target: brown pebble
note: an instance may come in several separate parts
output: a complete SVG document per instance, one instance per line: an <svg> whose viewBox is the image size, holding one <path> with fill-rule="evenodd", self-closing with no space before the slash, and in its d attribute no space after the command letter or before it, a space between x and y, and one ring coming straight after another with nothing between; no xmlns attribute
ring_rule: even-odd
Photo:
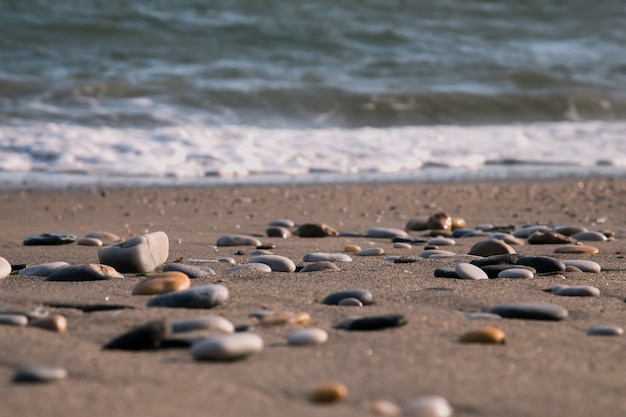
<svg viewBox="0 0 626 417"><path fill-rule="evenodd" d="M133 295L155 295L184 290L190 288L190 279L186 274L176 271L169 271L154 275L142 281L133 287L132 292Z"/></svg>
<svg viewBox="0 0 626 417"><path fill-rule="evenodd" d="M359 252L361 251L361 247L357 245L345 245L344 248L344 252Z"/></svg>
<svg viewBox="0 0 626 417"><path fill-rule="evenodd" d="M336 402L342 400L346 398L348 393L347 387L343 384L339 382L331 382L319 386L314 389L311 393L311 401L316 402L325 403Z"/></svg>
<svg viewBox="0 0 626 417"><path fill-rule="evenodd" d="M483 241L479 242L472 246L468 254L473 255L486 257L494 255L513 254L517 252L509 245L503 241L490 239Z"/></svg>
<svg viewBox="0 0 626 417"><path fill-rule="evenodd" d="M299 226L296 231L295 234L301 237L311 238L322 237L335 237L339 235L338 231L328 225L324 223L308 223Z"/></svg>
<svg viewBox="0 0 626 417"><path fill-rule="evenodd" d="M428 224L428 217L424 216L420 217L411 219L406 223L405 228L405 229L409 230L420 231L429 229Z"/></svg>
<svg viewBox="0 0 626 417"><path fill-rule="evenodd" d="M573 272L577 273L582 272L582 270L574 266L568 265L570 266L566 266L565 271L566 272Z"/></svg>
<svg viewBox="0 0 626 417"><path fill-rule="evenodd" d="M462 218L458 217L454 217L451 221L451 229L453 230L465 228L467 225L466 220Z"/></svg>
<svg viewBox="0 0 626 417"><path fill-rule="evenodd" d="M450 229L432 229L431 231L430 229L429 235L432 237L448 237L452 235L452 233Z"/></svg>
<svg viewBox="0 0 626 417"><path fill-rule="evenodd" d="M590 246L578 245L566 245L555 248L554 253L580 254L585 254L583 253L591 254L595 254L599 253L599 249L595 247Z"/></svg>
<svg viewBox="0 0 626 417"><path fill-rule="evenodd" d="M439 212L432 215L428 218L427 225L429 229L435 229L450 230L452 223L452 219L447 213L443 212Z"/></svg>
<svg viewBox="0 0 626 417"><path fill-rule="evenodd" d="M437 250L440 248L436 245L425 245L424 248L424 250Z"/></svg>
<svg viewBox="0 0 626 417"><path fill-rule="evenodd" d="M552 232L535 231L527 238L528 244L573 244L577 242L577 240L569 236L566 236L558 233Z"/></svg>
<svg viewBox="0 0 626 417"><path fill-rule="evenodd" d="M264 326L284 325L288 324L307 325L310 321L310 314L303 312L296 313L275 313L264 316L260 319L260 324Z"/></svg>
<svg viewBox="0 0 626 417"><path fill-rule="evenodd" d="M505 336L503 331L497 328L489 326L481 328L464 333L460 338L460 343L473 343L496 344L505 344Z"/></svg>
<svg viewBox="0 0 626 417"><path fill-rule="evenodd" d="M33 320L29 324L30 326L61 333L66 331L68 326L67 319L62 315L56 314L50 316Z"/></svg>

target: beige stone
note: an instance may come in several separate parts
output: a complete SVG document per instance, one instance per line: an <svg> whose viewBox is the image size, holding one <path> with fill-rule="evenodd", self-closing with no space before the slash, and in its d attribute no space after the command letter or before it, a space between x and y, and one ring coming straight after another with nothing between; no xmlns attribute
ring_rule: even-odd
<svg viewBox="0 0 626 417"><path fill-rule="evenodd" d="M348 394L347 387L343 383L337 382L331 382L319 386L314 389L311 393L311 401L315 402L328 403L340 401L346 398Z"/></svg>
<svg viewBox="0 0 626 417"><path fill-rule="evenodd" d="M486 326L481 328L464 333L460 338L460 343L472 343L495 344L505 344L505 335L503 331L495 327Z"/></svg>
<svg viewBox="0 0 626 417"><path fill-rule="evenodd" d="M142 281L133 287L132 292L133 295L155 295L168 293L188 289L190 286L190 279L186 274L176 271L169 271L154 275Z"/></svg>
<svg viewBox="0 0 626 417"><path fill-rule="evenodd" d="M595 254L599 253L599 249L595 247L590 246L578 245L566 245L555 248L554 253L577 254Z"/></svg>
<svg viewBox="0 0 626 417"><path fill-rule="evenodd" d="M260 319L260 324L264 326L284 325L288 324L307 325L310 321L310 314L303 312L292 313L286 312L288 313L275 313L264 316Z"/></svg>
<svg viewBox="0 0 626 417"><path fill-rule="evenodd" d="M432 215L428 218L427 225L429 229L433 229L450 230L452 223L452 219L447 213L443 212L439 212Z"/></svg>
<svg viewBox="0 0 626 417"><path fill-rule="evenodd" d="M29 324L30 326L61 333L66 331L68 326L67 320L64 316L59 314L51 315L50 316L33 320Z"/></svg>
<svg viewBox="0 0 626 417"><path fill-rule="evenodd" d="M359 252L361 251L361 247L357 245L345 245L344 248L344 252L355 253L355 252Z"/></svg>

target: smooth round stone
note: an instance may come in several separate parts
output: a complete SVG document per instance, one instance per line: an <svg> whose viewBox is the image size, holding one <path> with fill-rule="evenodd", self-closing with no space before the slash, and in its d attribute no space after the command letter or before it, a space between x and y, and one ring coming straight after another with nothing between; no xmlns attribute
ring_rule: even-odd
<svg viewBox="0 0 626 417"><path fill-rule="evenodd" d="M487 326L475 330L469 331L463 334L459 339L461 343L470 343L493 344L505 344L505 336L504 332L500 329L495 327Z"/></svg>
<svg viewBox="0 0 626 417"><path fill-rule="evenodd" d="M59 314L56 314L45 317L32 320L29 324L29 326L43 329L47 330L61 333L66 331L68 326L67 320L64 316Z"/></svg>
<svg viewBox="0 0 626 417"><path fill-rule="evenodd" d="M335 237L339 235L338 231L328 225L324 223L307 223L299 226L296 230L295 234L303 238Z"/></svg>
<svg viewBox="0 0 626 417"><path fill-rule="evenodd" d="M462 229L466 227L467 223L465 219L458 217L453 217L451 220L451 229L453 230Z"/></svg>
<svg viewBox="0 0 626 417"><path fill-rule="evenodd" d="M555 248L553 253L574 254L595 254L599 253L599 249L595 247L590 246L578 245L566 245Z"/></svg>
<svg viewBox="0 0 626 417"><path fill-rule="evenodd" d="M46 277L55 272L66 267L71 266L66 262L54 262L36 265L23 269L19 271L18 275L23 276L35 276Z"/></svg>
<svg viewBox="0 0 626 417"><path fill-rule="evenodd" d="M170 263L163 266L163 272L179 272L183 273L192 279L196 278L200 278L211 275L215 275L215 271L210 268L201 268L193 265L189 265L180 263Z"/></svg>
<svg viewBox="0 0 626 417"><path fill-rule="evenodd" d="M219 247L240 246L252 246L256 247L262 244L260 240L255 237L246 235L234 234L227 234L219 237L215 245Z"/></svg>
<svg viewBox="0 0 626 417"><path fill-rule="evenodd" d="M474 313L467 313L466 312L465 317L470 320L478 320L495 319L499 319L503 318L499 315L491 313L483 312L476 312Z"/></svg>
<svg viewBox="0 0 626 417"><path fill-rule="evenodd" d="M200 330L206 330L215 331L223 333L234 333L234 325L228 320L220 316L201 316L197 317L174 320L170 322L172 333L179 333L190 332Z"/></svg>
<svg viewBox="0 0 626 417"><path fill-rule="evenodd" d="M552 257L544 256L527 256L519 259L516 263L517 265L521 265L533 267L538 273L544 273L561 272L565 271L565 264L560 260Z"/></svg>
<svg viewBox="0 0 626 417"><path fill-rule="evenodd" d="M593 241L597 242L608 241L607 237L603 234L599 232L593 231L587 231L583 232L580 232L572 235L571 237L579 241Z"/></svg>
<svg viewBox="0 0 626 417"><path fill-rule="evenodd" d="M448 251L435 249L431 249L433 250L427 250L423 251L418 254L419 257L428 259L429 258L436 258L447 257L456 256L456 253Z"/></svg>
<svg viewBox="0 0 626 417"><path fill-rule="evenodd" d="M262 272L267 273L272 272L272 268L268 265L264 263L249 263L247 264L239 265L231 267L225 270L224 273L229 273L241 271L251 271Z"/></svg>
<svg viewBox="0 0 626 417"><path fill-rule="evenodd" d="M568 311L564 308L555 304L541 303L534 304L532 303L512 303L510 304L505 304L495 307L489 312L499 315L504 318L512 318L551 321L559 321L565 319L568 315Z"/></svg>
<svg viewBox="0 0 626 417"><path fill-rule="evenodd" d="M210 360L219 361L223 360L227 361L241 359L251 355L262 351L264 346L263 338L255 334L246 332L221 335L196 342L191 346L190 353L197 360Z"/></svg>
<svg viewBox="0 0 626 417"><path fill-rule="evenodd" d="M39 383L46 382L50 382L67 378L68 372L64 368L48 366L28 366L17 370L12 377L12 381L16 383L30 383L35 382Z"/></svg>
<svg viewBox="0 0 626 417"><path fill-rule="evenodd" d="M451 229L452 222L452 218L448 214L444 212L439 212L430 216L427 221L427 229L443 230L447 230Z"/></svg>
<svg viewBox="0 0 626 417"><path fill-rule="evenodd" d="M529 244L573 244L578 241L572 237L567 236L557 233L553 232L549 232L535 231L529 236L527 240Z"/></svg>
<svg viewBox="0 0 626 417"><path fill-rule="evenodd" d="M169 240L167 235L161 231L157 231L135 237L125 242L115 245L101 248L98 253L100 263L112 266L117 270L123 273L139 273L152 272L159 266L163 265L167 259L169 252Z"/></svg>
<svg viewBox="0 0 626 417"><path fill-rule="evenodd" d="M190 308L212 308L222 304L228 299L228 289L222 285L218 284L209 284L207 285L196 286L186 290L169 293L158 296L150 300L146 305L150 307Z"/></svg>
<svg viewBox="0 0 626 417"><path fill-rule="evenodd" d="M498 274L498 278L512 278L516 279L518 278L523 279L534 278L534 273L528 269L516 268L510 268L499 272Z"/></svg>
<svg viewBox="0 0 626 417"><path fill-rule="evenodd" d="M364 306L363 305L362 301L357 298L349 297L341 300L336 304L339 306L360 307Z"/></svg>
<svg viewBox="0 0 626 417"><path fill-rule="evenodd" d="M562 260L563 264L567 267L571 266L575 267L579 269L583 272L590 273L599 273L601 270L601 266L597 263L593 261L577 259L578 260Z"/></svg>
<svg viewBox="0 0 626 417"><path fill-rule="evenodd" d="M100 240L104 245L110 245L118 243L122 240L118 235L110 232L102 231L93 231L95 232L90 232L85 235L84 238L91 238Z"/></svg>
<svg viewBox="0 0 626 417"><path fill-rule="evenodd" d="M402 411L400 407L391 401L382 399L379 399L372 402L371 407L372 412L377 415L385 417L394 417L399 415Z"/></svg>
<svg viewBox="0 0 626 417"><path fill-rule="evenodd" d="M262 263L270 266L271 270L275 272L293 272L296 270L296 266L292 260L283 256L277 255L263 255L252 258L248 263Z"/></svg>
<svg viewBox="0 0 626 417"><path fill-rule="evenodd" d="M559 233L567 236L571 236L577 233L586 232L588 229L584 227L579 226L567 225L560 225L554 227L554 232Z"/></svg>
<svg viewBox="0 0 626 417"><path fill-rule="evenodd" d="M357 318L349 317L342 320L337 326L337 328L341 328L350 331L373 331L402 326L408 323L408 321L404 315L400 314L388 314L386 315L380 315Z"/></svg>
<svg viewBox="0 0 626 417"><path fill-rule="evenodd" d="M88 237L83 237L77 241L77 245L82 246L91 246L100 247L104 245L102 241L100 239Z"/></svg>
<svg viewBox="0 0 626 417"><path fill-rule="evenodd" d="M317 328L307 328L290 333L287 337L287 343L290 345L297 345L301 346L306 345L320 345L326 343L328 339L328 334L325 330Z"/></svg>
<svg viewBox="0 0 626 417"><path fill-rule="evenodd" d="M330 403L340 401L346 398L348 394L347 387L343 384L339 382L331 382L319 386L312 390L310 397L312 402L321 403Z"/></svg>
<svg viewBox="0 0 626 417"><path fill-rule="evenodd" d="M623 335L624 331L622 327L610 325L604 326L596 326L588 329L586 334L592 336L616 336Z"/></svg>
<svg viewBox="0 0 626 417"><path fill-rule="evenodd" d="M270 221L267 226L273 227L277 227L290 228L295 227L295 222L289 219L277 219Z"/></svg>
<svg viewBox="0 0 626 417"><path fill-rule="evenodd" d="M412 248L411 244L404 242L395 242L392 244L393 248L397 249L408 250L412 249Z"/></svg>
<svg viewBox="0 0 626 417"><path fill-rule="evenodd" d="M402 412L404 416L423 417L451 417L453 414L453 408L445 398L434 395L427 396L424 396L409 400L402 407Z"/></svg>
<svg viewBox="0 0 626 417"><path fill-rule="evenodd" d="M365 234L366 237L375 238L384 238L405 237L410 237L404 230L396 228L384 227L372 227L368 228Z"/></svg>
<svg viewBox="0 0 626 417"><path fill-rule="evenodd" d="M435 238L429 239L427 242L428 245L441 246L452 246L456 244L456 241L451 238L437 237Z"/></svg>
<svg viewBox="0 0 626 417"><path fill-rule="evenodd" d="M549 226L543 225L531 225L533 226L529 226L523 227L514 231L513 234L515 237L522 238L527 238L533 233L537 231L540 231L545 233L547 232L551 232L552 230Z"/></svg>
<svg viewBox="0 0 626 417"><path fill-rule="evenodd" d="M600 291L598 288L591 286L571 286L571 287L560 289L554 295L561 296L586 297L600 297Z"/></svg>
<svg viewBox="0 0 626 417"><path fill-rule="evenodd" d="M73 234L61 233L43 233L38 235L27 237L23 242L23 244L28 246L33 245L57 245L70 244L76 241L77 237Z"/></svg>
<svg viewBox="0 0 626 417"><path fill-rule="evenodd" d="M352 253L353 252L357 252L361 251L361 247L357 245L345 245L344 248L344 252L348 252Z"/></svg>
<svg viewBox="0 0 626 417"><path fill-rule="evenodd" d="M290 230L289 230L284 227L274 226L266 228L266 233L267 237L276 237L286 239L291 237L291 233Z"/></svg>
<svg viewBox="0 0 626 417"><path fill-rule="evenodd" d="M0 313L0 325L26 326L28 323L28 317L22 314L18 314Z"/></svg>
<svg viewBox="0 0 626 417"><path fill-rule="evenodd" d="M310 272L326 272L324 271L335 272L339 270L335 263L328 261L319 261L321 262L316 262L308 265L302 268L299 272L303 273Z"/></svg>
<svg viewBox="0 0 626 417"><path fill-rule="evenodd" d="M484 241L478 242L472 246L472 247L467 254L479 256L486 257L495 255L510 254L514 254L516 251L509 245L503 241L490 239Z"/></svg>
<svg viewBox="0 0 626 417"><path fill-rule="evenodd" d="M267 255L273 255L274 253L269 250L261 249L256 249L252 251L251 250L250 255L254 256Z"/></svg>
<svg viewBox="0 0 626 417"><path fill-rule="evenodd" d="M522 246L525 244L524 240L523 240L512 235L507 233L497 232L489 235L489 239L494 240L500 240L508 244L509 245L513 245Z"/></svg>
<svg viewBox="0 0 626 417"><path fill-rule="evenodd" d="M89 264L85 265L81 265L69 266L58 270L47 276L46 281L91 281L106 280L120 278L124 278L124 276L118 272L111 266L98 264Z"/></svg>
<svg viewBox="0 0 626 417"><path fill-rule="evenodd" d="M158 295L188 289L191 285L189 277L184 273L176 271L169 271L149 277L133 287L131 294L134 295Z"/></svg>
<svg viewBox="0 0 626 417"><path fill-rule="evenodd" d="M405 228L408 230L421 231L429 229L428 224L428 217L426 216L423 216L411 219L406 223Z"/></svg>
<svg viewBox="0 0 626 417"><path fill-rule="evenodd" d="M4 258L0 256L0 279L3 279L7 277L11 274L12 270L11 264Z"/></svg>
<svg viewBox="0 0 626 417"><path fill-rule="evenodd" d="M459 279L460 278L457 274L455 268L436 268L434 272L434 276L438 278L440 278Z"/></svg>
<svg viewBox="0 0 626 417"><path fill-rule="evenodd" d="M359 252L355 253L355 255L360 256L380 256L384 254L384 249L380 248L367 248L369 249L364 249Z"/></svg>
<svg viewBox="0 0 626 417"><path fill-rule="evenodd" d="M455 266L455 271L458 277L462 279L479 280L488 279L487 275L483 270L476 266L469 263L460 263Z"/></svg>
<svg viewBox="0 0 626 417"><path fill-rule="evenodd" d="M171 328L168 322L164 320L156 320L134 328L118 336L103 346L104 350L128 350L132 351L157 349L165 339L169 336Z"/></svg>
<svg viewBox="0 0 626 417"><path fill-rule="evenodd" d="M350 298L355 298L361 301L363 305L368 305L373 303L373 296L371 292L367 290L363 289L349 289L333 293L327 296L322 300L322 304L329 305L338 305L343 299Z"/></svg>
<svg viewBox="0 0 626 417"><path fill-rule="evenodd" d="M217 259L217 262L230 264L235 266L236 262L233 258L227 257L222 257Z"/></svg>
<svg viewBox="0 0 626 417"><path fill-rule="evenodd" d="M531 272L532 276L536 275L536 270L533 269L535 268L519 265L497 264L499 265L487 265L479 267L486 273L489 278L503 278L498 275L503 271L510 269L524 269Z"/></svg>
<svg viewBox="0 0 626 417"><path fill-rule="evenodd" d="M308 253L304 255L303 260L305 262L319 262L323 261L332 262L351 262L354 260L346 254L342 253L324 253L316 252L314 253Z"/></svg>

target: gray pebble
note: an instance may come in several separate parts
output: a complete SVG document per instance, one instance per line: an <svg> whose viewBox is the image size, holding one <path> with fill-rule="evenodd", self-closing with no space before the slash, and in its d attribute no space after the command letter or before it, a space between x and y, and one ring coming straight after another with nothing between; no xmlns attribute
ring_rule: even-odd
<svg viewBox="0 0 626 417"><path fill-rule="evenodd" d="M360 251L355 253L355 255L360 256L380 256L384 254L384 250L381 248L367 248L369 249L364 249Z"/></svg>
<svg viewBox="0 0 626 417"><path fill-rule="evenodd" d="M232 264L232 265L236 264L236 262L233 258L227 257L222 257L217 259L217 262L224 263Z"/></svg>
<svg viewBox="0 0 626 417"><path fill-rule="evenodd" d="M273 271L270 266L264 263L249 263L247 264L239 265L231 267L225 270L224 273L230 273L240 271L252 271L263 272L268 273Z"/></svg>
<svg viewBox="0 0 626 417"><path fill-rule="evenodd" d="M241 359L255 353L261 352L264 346L262 338L256 334L245 332L240 333L226 334L199 341L193 344L190 350L191 355L197 360L232 360Z"/></svg>
<svg viewBox="0 0 626 417"><path fill-rule="evenodd" d="M210 275L215 275L215 271L210 268L201 268L196 266L179 263L171 263L163 265L163 272L174 271L185 273L189 278L199 278L204 277Z"/></svg>
<svg viewBox="0 0 626 417"><path fill-rule="evenodd" d="M17 383L40 382L51 382L53 381L67 378L68 372L64 369L59 367L45 366L29 366L17 370L14 374L12 380Z"/></svg>
<svg viewBox="0 0 626 417"><path fill-rule="evenodd" d="M576 233L571 236L571 237L577 240L582 242L585 241L593 241L597 242L602 241L608 241L607 237L603 234L599 232L593 231L585 231L583 232Z"/></svg>
<svg viewBox="0 0 626 417"><path fill-rule="evenodd" d="M531 270L519 268L510 268L499 272L498 274L498 278L513 278L518 279L516 278L524 279L533 278L534 274Z"/></svg>
<svg viewBox="0 0 626 417"><path fill-rule="evenodd" d="M18 275L23 276L35 276L46 277L55 272L61 269L68 267L70 265L66 262L60 262L54 262L36 265L23 269L19 271Z"/></svg>
<svg viewBox="0 0 626 417"><path fill-rule="evenodd" d="M438 237L430 239L427 242L428 245L443 246L451 246L456 245L456 241L454 239L441 237Z"/></svg>
<svg viewBox="0 0 626 417"><path fill-rule="evenodd" d="M591 286L570 286L572 287L563 288L557 291L554 295L561 296L586 297L600 297L600 291L598 288Z"/></svg>
<svg viewBox="0 0 626 417"><path fill-rule="evenodd" d="M46 279L46 281L93 281L106 280L118 278L124 278L124 276L108 265L94 264L89 264L85 265L81 265L69 266L56 271L49 275Z"/></svg>
<svg viewBox="0 0 626 417"><path fill-rule="evenodd" d="M23 242L24 245L32 246L33 245L57 245L70 244L76 241L76 236L72 234L62 233L43 233L38 235L27 237Z"/></svg>
<svg viewBox="0 0 626 417"><path fill-rule="evenodd" d="M290 345L296 345L300 346L309 345L320 345L326 343L328 339L328 334L325 330L317 328L307 328L291 332L287 337L287 343Z"/></svg>
<svg viewBox="0 0 626 417"><path fill-rule="evenodd" d="M275 255L263 255L252 258L248 263L262 263L268 265L275 272L293 272L297 269L293 261L283 256Z"/></svg>
<svg viewBox="0 0 626 417"><path fill-rule="evenodd" d="M449 402L445 398L435 395L427 395L408 400L402 407L402 413L404 416L425 417L451 417L453 414L453 409Z"/></svg>
<svg viewBox="0 0 626 417"><path fill-rule="evenodd" d="M490 312L494 314L497 314L504 318L510 318L553 321L559 321L565 319L568 315L568 311L564 308L555 304L541 303L534 304L532 303L514 303L510 304L506 304L495 307Z"/></svg>
<svg viewBox="0 0 626 417"><path fill-rule="evenodd" d="M458 277L462 279L479 280L488 279L487 274L483 270L476 266L469 263L460 263L455 266L455 271Z"/></svg>
<svg viewBox="0 0 626 417"><path fill-rule="evenodd" d="M283 227L274 226L272 227L268 227L266 230L266 235L269 237L277 237L286 239L290 237L291 237L291 232L287 229Z"/></svg>
<svg viewBox="0 0 626 417"><path fill-rule="evenodd" d="M338 305L343 299L348 298L355 298L361 301L364 305L368 305L373 303L373 296L371 292L367 290L363 289L349 289L347 290L341 291L333 293L327 296L322 300L322 304L331 305Z"/></svg>
<svg viewBox="0 0 626 417"><path fill-rule="evenodd" d="M295 227L295 222L289 219L277 219L270 221L268 224L268 226L280 227L289 228Z"/></svg>
<svg viewBox="0 0 626 417"><path fill-rule="evenodd" d="M514 231L513 234L515 237L522 238L528 238L533 232L540 231L546 233L553 231L549 226L545 225L533 225L529 226L523 227Z"/></svg>
<svg viewBox="0 0 626 417"><path fill-rule="evenodd" d="M184 290L160 295L150 300L147 305L151 307L194 308L212 308L224 303L228 297L228 289L222 285L218 284L210 284L206 285L197 286Z"/></svg>
<svg viewBox="0 0 626 417"><path fill-rule="evenodd" d="M564 260L562 261L565 266L572 266L577 268L584 272L591 273L599 273L601 270L601 266L597 263L593 261L587 260L578 259L576 260Z"/></svg>
<svg viewBox="0 0 626 417"><path fill-rule="evenodd" d="M224 333L234 333L234 325L228 320L220 316L200 316L198 317L180 319L171 321L171 329L173 333L180 333L201 330L212 330Z"/></svg>
<svg viewBox="0 0 626 417"><path fill-rule="evenodd" d="M383 238L404 237L410 237L404 230L396 228L384 227L373 227L366 230L365 237L376 238Z"/></svg>
<svg viewBox="0 0 626 417"><path fill-rule="evenodd" d="M304 255L303 260L305 262L318 262L322 261L337 262L352 262L353 260L349 255L342 253L324 253L316 252L314 253L308 253Z"/></svg>
<svg viewBox="0 0 626 417"><path fill-rule="evenodd" d="M565 264L558 259L552 257L544 256L527 256L519 259L516 263L518 265L523 265L532 267L539 273L544 273L561 272L565 271Z"/></svg>
<svg viewBox="0 0 626 417"><path fill-rule="evenodd" d="M610 325L606 325L604 326L596 326L591 328L587 330L587 335L594 336L617 336L621 335L625 332L622 327Z"/></svg>
<svg viewBox="0 0 626 417"><path fill-rule="evenodd" d="M233 246L259 246L263 243L260 240L252 236L235 234L227 234L229 235L224 235L218 238L216 244L218 247Z"/></svg>

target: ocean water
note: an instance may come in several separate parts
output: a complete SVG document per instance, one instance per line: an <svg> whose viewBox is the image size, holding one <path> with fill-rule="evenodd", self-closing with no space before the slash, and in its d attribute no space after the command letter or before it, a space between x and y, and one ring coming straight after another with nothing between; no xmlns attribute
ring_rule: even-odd
<svg viewBox="0 0 626 417"><path fill-rule="evenodd" d="M261 1L144 0L137 2L86 0L0 2L0 177L7 183L45 177L47 182L81 183L86 177L138 183L150 179L218 181L236 177L257 181L274 176L304 181L344 178L367 181L378 175L406 178L445 177L458 172L464 178L497 175L543 176L547 171L564 173L626 175L626 8L622 0L606 0L592 5L586 1L531 0L514 2L465 0L423 1L419 0Z"/></svg>

